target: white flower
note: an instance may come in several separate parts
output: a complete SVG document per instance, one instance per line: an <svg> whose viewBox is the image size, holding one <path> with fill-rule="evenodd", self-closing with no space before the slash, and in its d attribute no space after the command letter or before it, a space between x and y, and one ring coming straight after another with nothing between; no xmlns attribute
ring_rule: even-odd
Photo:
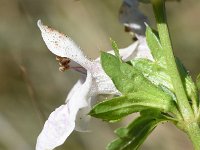
<svg viewBox="0 0 200 150"><path fill-rule="evenodd" d="M121 6L119 13L119 21L125 26L126 30L126 31L135 33L136 38L137 37L139 44L138 42L138 47L134 52L135 56L131 58L149 58L147 59L153 60L153 58L147 45L145 35L146 28L146 24L144 23L148 23L148 19L139 9L139 0L124 0ZM144 0L143 2L147 2L148 1Z"/></svg>
<svg viewBox="0 0 200 150"><path fill-rule="evenodd" d="M38 24L41 31L43 39L45 42L49 50L57 56L69 58L71 60L68 67L76 70L82 73L82 78L78 80L74 86L69 93L66 100L66 104L62 105L50 114L50 115L44 126L42 131L38 137L36 146L36 150L51 150L60 145L64 143L64 142L74 129L80 131L86 131L87 122L89 121L89 116L86 114L89 112L91 105L95 100L97 95L102 94L107 94L120 95L120 93L115 87L113 83L110 78L106 75L101 66L99 59L93 60L88 59L83 53L82 51L70 38L63 34L42 24L42 23L39 19ZM145 37L139 39L139 41L135 42L128 47L120 50L120 55L124 61L127 61L139 57L152 59L150 52L146 44ZM114 53L111 50L110 53Z"/></svg>
<svg viewBox="0 0 200 150"><path fill-rule="evenodd" d="M52 149L62 144L69 135L75 128L75 122L77 114L80 109L85 107L90 106L90 102L92 97L98 94L119 94L119 93L110 79L104 72L101 67L100 62L92 61L86 58L80 49L70 38L65 36L65 35L58 32L45 26L38 20L38 25L42 33L42 36L47 46L51 52L61 57L66 57L79 64L87 70L87 75L83 75L83 79L80 79L75 85L68 96L66 104L61 106L52 112L49 118L46 122L43 130L39 136L37 142L36 150ZM81 131L81 127L80 128Z"/></svg>

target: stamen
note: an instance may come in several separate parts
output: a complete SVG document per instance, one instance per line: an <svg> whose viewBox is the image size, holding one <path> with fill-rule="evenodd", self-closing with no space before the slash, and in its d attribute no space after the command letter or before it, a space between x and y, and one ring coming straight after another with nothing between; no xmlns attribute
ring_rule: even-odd
<svg viewBox="0 0 200 150"><path fill-rule="evenodd" d="M84 71L85 69L83 67L79 66L70 66L69 64L71 61L69 58L65 57L56 56L56 60L59 62L60 68L59 66L59 71L63 72L67 70L72 69L76 71L81 73L82 74L86 74L86 71Z"/></svg>
<svg viewBox="0 0 200 150"><path fill-rule="evenodd" d="M66 68L62 66L60 68L59 66L59 71L63 72L69 68Z"/></svg>
<svg viewBox="0 0 200 150"><path fill-rule="evenodd" d="M66 70L70 69L69 62L70 64L70 59L66 57L64 57L56 56L56 60L59 62L60 68L59 66L59 71L64 72Z"/></svg>

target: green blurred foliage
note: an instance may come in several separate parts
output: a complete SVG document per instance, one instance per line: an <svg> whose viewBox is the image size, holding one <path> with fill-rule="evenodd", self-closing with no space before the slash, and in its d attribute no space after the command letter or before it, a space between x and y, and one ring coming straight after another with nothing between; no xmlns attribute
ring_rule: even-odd
<svg viewBox="0 0 200 150"><path fill-rule="evenodd" d="M122 0L23 0L0 0L0 150L33 150L35 145L36 139L41 130L44 121L55 108L64 103L67 93L79 77L78 73L71 71L67 71L64 73L58 72L58 65L55 60L55 56L48 51L41 37L39 30L36 25L37 19L42 19L44 23L51 26L68 35L81 46L86 54L93 59L99 56L99 51L111 49L110 37L116 41L120 47L124 47L131 43L131 38L124 30L122 25L118 23L118 11ZM194 78L200 71L199 67L200 61L200 46L199 42L200 36L199 28L200 24L199 16L200 12L200 1L190 0L179 2L172 2L167 4L170 29L176 55L179 57L190 71ZM112 131L120 125L124 125L130 121L130 117L121 123L109 125L99 120L94 120L91 128L93 132L87 133L80 133L74 132L68 139L63 146L56 149L60 150L100 150L105 149L106 144L116 137ZM167 124L157 128L144 144L142 150L170 150L191 149L191 145L184 135L172 126ZM146 5L142 4L141 7L146 14L152 19L153 17L150 5Z"/></svg>

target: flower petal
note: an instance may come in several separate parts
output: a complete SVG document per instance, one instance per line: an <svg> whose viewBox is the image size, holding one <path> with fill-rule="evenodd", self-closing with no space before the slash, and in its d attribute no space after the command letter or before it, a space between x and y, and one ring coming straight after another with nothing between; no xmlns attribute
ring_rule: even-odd
<svg viewBox="0 0 200 150"><path fill-rule="evenodd" d="M82 66L87 69L90 68L91 61L86 58L80 48L80 47L77 46L75 42L73 42L70 38L63 34L42 24L41 20L38 20L38 27L40 28L42 35L43 39L45 42L49 50L56 55L62 57L66 57L74 61Z"/></svg>
<svg viewBox="0 0 200 150"><path fill-rule="evenodd" d="M44 127L37 140L36 149L37 150L51 150L60 145L63 144L66 139L71 133L74 130L75 126L74 118L70 117L70 114L67 103L66 105L63 105L58 108L53 112L50 115L48 119L45 123Z"/></svg>
<svg viewBox="0 0 200 150"><path fill-rule="evenodd" d="M139 42L140 42L138 47L136 57L134 58L144 58L149 59L153 61L154 61L153 57L149 48L147 44L146 39L145 37L140 37Z"/></svg>
<svg viewBox="0 0 200 150"><path fill-rule="evenodd" d="M135 41L135 42L128 46L129 47L119 49L119 53L123 61L127 62L128 61L135 58L136 56L138 46L139 42L137 41ZM113 50L109 51L107 52L114 55L115 54Z"/></svg>
<svg viewBox="0 0 200 150"><path fill-rule="evenodd" d="M77 81L69 92L65 102L67 103L73 96L81 87L84 83L86 79L86 76L82 75L80 79Z"/></svg>
<svg viewBox="0 0 200 150"><path fill-rule="evenodd" d="M91 90L93 82L93 79L91 74L88 70L86 79L83 85L78 88L77 89L73 94L69 100L68 99L67 103L69 107L70 113L72 116L76 116L77 113L79 109L86 107L89 105L89 101L88 100L91 96Z"/></svg>
<svg viewBox="0 0 200 150"><path fill-rule="evenodd" d="M77 131L84 132L88 132L88 124L90 120L91 117L88 114L91 108L91 103L95 103L97 99L97 95L102 94L107 94L120 95L120 92L117 90L112 81L106 74L103 70L99 62L94 62L92 67L90 71L91 72L92 80L92 85L90 89L90 97L88 97L87 102L87 106L80 109L79 110L77 115L76 118L75 130ZM77 85L78 87L79 82L73 87L73 91L75 87L74 93L76 92L80 92L78 88L76 88ZM71 91L70 94L71 96ZM71 103L71 98L70 101Z"/></svg>
<svg viewBox="0 0 200 150"><path fill-rule="evenodd" d="M75 127L75 121L77 113L80 109L88 106L89 104L88 100L90 96L90 91L92 84L92 78L90 73L88 72L86 80L82 86L80 84L74 89L78 90L74 91L70 98L67 102L67 104L61 106L51 113L48 119L45 123L44 127L37 140L36 149L37 150L51 150L60 145L64 143L64 142L74 129Z"/></svg>
<svg viewBox="0 0 200 150"><path fill-rule="evenodd" d="M136 41L130 45L128 47L119 49L119 53L123 61L126 62L136 58L146 58L152 60L153 60L153 58L151 54L150 50L147 45L146 40L146 38L145 37L141 37L139 41ZM109 51L107 52L114 55L115 54L113 50L109 50L111 51ZM100 58L97 58L96 61L100 62Z"/></svg>
<svg viewBox="0 0 200 150"><path fill-rule="evenodd" d="M88 115L89 111L90 113L91 107L89 103L89 106L83 108L79 110L76 117L75 126L75 130L81 132L86 132L90 131L88 130L89 126L89 121L90 123L91 116Z"/></svg>

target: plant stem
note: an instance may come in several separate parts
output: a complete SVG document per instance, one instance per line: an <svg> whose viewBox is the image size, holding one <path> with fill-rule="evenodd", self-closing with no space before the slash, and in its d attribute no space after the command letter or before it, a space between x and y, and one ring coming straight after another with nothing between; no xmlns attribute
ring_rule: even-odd
<svg viewBox="0 0 200 150"><path fill-rule="evenodd" d="M179 128L180 128L187 133L191 140L194 146L195 150L200 150L200 128L198 124L197 118L195 118L195 115L191 106L189 103L180 74L178 70L177 66L173 53L172 46L168 29L166 15L165 4L164 0L151 0L151 2L153 6L154 12L156 19L159 36L163 50L163 54L165 57L166 62L169 75L170 75L171 79L177 99L177 102L178 106L183 118L183 120L179 122L180 126Z"/></svg>
<svg viewBox="0 0 200 150"><path fill-rule="evenodd" d="M171 79L174 89L177 99L178 106L183 118L185 121L190 120L192 119L190 118L194 118L193 110L192 109L187 98L187 96L180 76L172 50L172 46L168 29L166 16L165 11L165 5L164 0L151 0L153 6L154 12L156 18L157 26L161 43L161 44L163 48L163 55L165 56L168 72L171 78Z"/></svg>
<svg viewBox="0 0 200 150"><path fill-rule="evenodd" d="M193 144L195 150L200 150L200 129L197 123L196 122L188 124L185 130L187 134L190 138Z"/></svg>

